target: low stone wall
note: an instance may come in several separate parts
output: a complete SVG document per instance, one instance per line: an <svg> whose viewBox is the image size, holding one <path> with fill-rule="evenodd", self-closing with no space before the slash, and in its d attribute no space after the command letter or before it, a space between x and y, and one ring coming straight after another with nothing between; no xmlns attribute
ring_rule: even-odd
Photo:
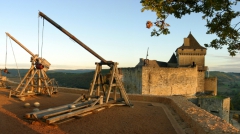
<svg viewBox="0 0 240 134"><path fill-rule="evenodd" d="M215 116L204 110L198 107L194 104L187 100L187 98L180 96L160 96L140 95L129 95L130 100L145 101L156 102L163 103L172 107L181 118L192 127L193 131L197 134L215 134L240 133L240 131L224 120L219 117Z"/></svg>
<svg viewBox="0 0 240 134"><path fill-rule="evenodd" d="M190 125L196 134L231 134L240 133L240 131L224 120L219 117L215 116L204 110L198 107L194 104L189 101L185 97L181 96L164 96L146 95L128 94L130 100L137 101L141 101L154 102L163 103L170 106L172 108L176 111L176 112L184 121L185 122ZM59 88L59 92L74 93L80 94L89 92L88 91L88 90L81 89L77 89L71 88L73 89L63 88Z"/></svg>

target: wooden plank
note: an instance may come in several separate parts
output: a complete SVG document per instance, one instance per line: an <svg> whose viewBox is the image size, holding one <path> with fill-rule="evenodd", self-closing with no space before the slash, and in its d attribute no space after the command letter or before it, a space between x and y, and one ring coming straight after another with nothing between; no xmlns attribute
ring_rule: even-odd
<svg viewBox="0 0 240 134"><path fill-rule="evenodd" d="M105 109L105 107L101 107L103 108L99 108L93 111L97 112L101 111Z"/></svg>
<svg viewBox="0 0 240 134"><path fill-rule="evenodd" d="M110 104L106 106L109 108L110 108L114 106L123 106L127 104L122 104L118 103L120 104Z"/></svg>
<svg viewBox="0 0 240 134"><path fill-rule="evenodd" d="M95 102L91 104L91 108L92 107L95 105L97 105L95 104L101 100L103 100L103 96L100 96Z"/></svg>
<svg viewBox="0 0 240 134"><path fill-rule="evenodd" d="M74 108L61 111L49 114L43 116L43 117L41 118L46 119L50 117L62 114L70 112L75 111L79 109L88 107L88 104L86 105Z"/></svg>
<svg viewBox="0 0 240 134"><path fill-rule="evenodd" d="M78 100L84 99L83 93L82 95L81 93L80 97L73 102L74 104L78 102L80 101Z"/></svg>
<svg viewBox="0 0 240 134"><path fill-rule="evenodd" d="M102 107L106 106L110 103L112 103L115 101L109 101L109 103L103 103L105 104L99 105L95 105L94 107L90 107L83 109L82 109L75 111L65 114L50 118L45 121L49 124L59 121L60 120L61 120L75 116L80 114L94 110L99 108Z"/></svg>
<svg viewBox="0 0 240 134"><path fill-rule="evenodd" d="M94 112L88 112L78 115L74 116L74 118L81 118L85 116L93 113Z"/></svg>
<svg viewBox="0 0 240 134"><path fill-rule="evenodd" d="M95 99L93 99L85 102L81 102L74 104L73 103L60 106L56 107L43 110L36 112L27 113L25 116L27 118L31 118L32 116L33 115L37 117L37 118L41 118L46 115L54 113L65 110L69 109L69 105L75 105L77 107L82 106L84 105L93 103L94 100L97 100Z"/></svg>

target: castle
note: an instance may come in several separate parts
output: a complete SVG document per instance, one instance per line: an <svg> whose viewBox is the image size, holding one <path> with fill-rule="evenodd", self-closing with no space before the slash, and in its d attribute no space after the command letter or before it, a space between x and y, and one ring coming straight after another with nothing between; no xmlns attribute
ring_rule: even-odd
<svg viewBox="0 0 240 134"><path fill-rule="evenodd" d="M123 80L126 89L128 93L146 94L153 95L179 95L190 96L195 95L198 93L210 92L213 96L217 94L217 78L210 78L206 77L206 70L207 72L209 67L205 66L205 62L206 48L202 47L197 41L191 33L190 33L187 38L184 38L184 42L182 46L178 47L175 52L171 57L168 62L164 62L160 61L145 59L141 58L139 63L135 67L131 68L122 68Z"/></svg>
<svg viewBox="0 0 240 134"><path fill-rule="evenodd" d="M169 60L168 62L165 62L154 60L145 59L141 58L139 62L135 67L131 68L120 68L123 75L123 81L125 88L128 93L147 95L170 96L179 95L188 97L193 96L197 98L191 100L192 102L203 109L229 122L230 104L230 97L223 97L220 99L216 97L217 93L217 77L212 77L210 78L206 76L208 68L205 64L205 56L207 52L206 48L202 47L197 41L191 33L184 40L182 46L178 47ZM199 97L200 94L204 96ZM209 96L205 96L204 95L211 95Z"/></svg>

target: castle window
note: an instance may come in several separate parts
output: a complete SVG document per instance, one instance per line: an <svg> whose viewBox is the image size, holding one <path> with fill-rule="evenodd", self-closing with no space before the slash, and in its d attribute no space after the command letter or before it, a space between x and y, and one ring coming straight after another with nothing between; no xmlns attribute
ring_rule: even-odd
<svg viewBox="0 0 240 134"><path fill-rule="evenodd" d="M213 113L217 113L218 114L220 112L212 110L209 112Z"/></svg>
<svg viewBox="0 0 240 134"><path fill-rule="evenodd" d="M182 51L184 50L183 48Z"/></svg>
<svg viewBox="0 0 240 134"><path fill-rule="evenodd" d="M193 50L196 51L196 49Z"/></svg>

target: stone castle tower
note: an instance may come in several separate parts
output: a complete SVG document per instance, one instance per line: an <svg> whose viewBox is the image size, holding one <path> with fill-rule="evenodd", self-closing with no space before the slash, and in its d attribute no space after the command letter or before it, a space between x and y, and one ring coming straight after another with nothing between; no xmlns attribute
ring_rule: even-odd
<svg viewBox="0 0 240 134"><path fill-rule="evenodd" d="M217 93L217 78L209 78L204 75L209 68L205 66L205 62L206 48L200 45L190 32L187 38L184 38L184 42L181 46L176 49L176 55L174 52L168 62L159 61L140 58L139 63L135 67L131 68L122 68L123 80L125 87L129 93L147 94L156 95L168 95L170 96L175 95L179 95L190 96L201 93L209 92L214 95L218 94Z"/></svg>
<svg viewBox="0 0 240 134"><path fill-rule="evenodd" d="M192 66L194 64L198 66L198 70L202 70L204 71L208 68L206 67L205 66L205 62L206 48L202 47L193 36L190 31L190 33L187 38L184 38L184 42L183 45L176 49L177 62L179 67L183 67Z"/></svg>

